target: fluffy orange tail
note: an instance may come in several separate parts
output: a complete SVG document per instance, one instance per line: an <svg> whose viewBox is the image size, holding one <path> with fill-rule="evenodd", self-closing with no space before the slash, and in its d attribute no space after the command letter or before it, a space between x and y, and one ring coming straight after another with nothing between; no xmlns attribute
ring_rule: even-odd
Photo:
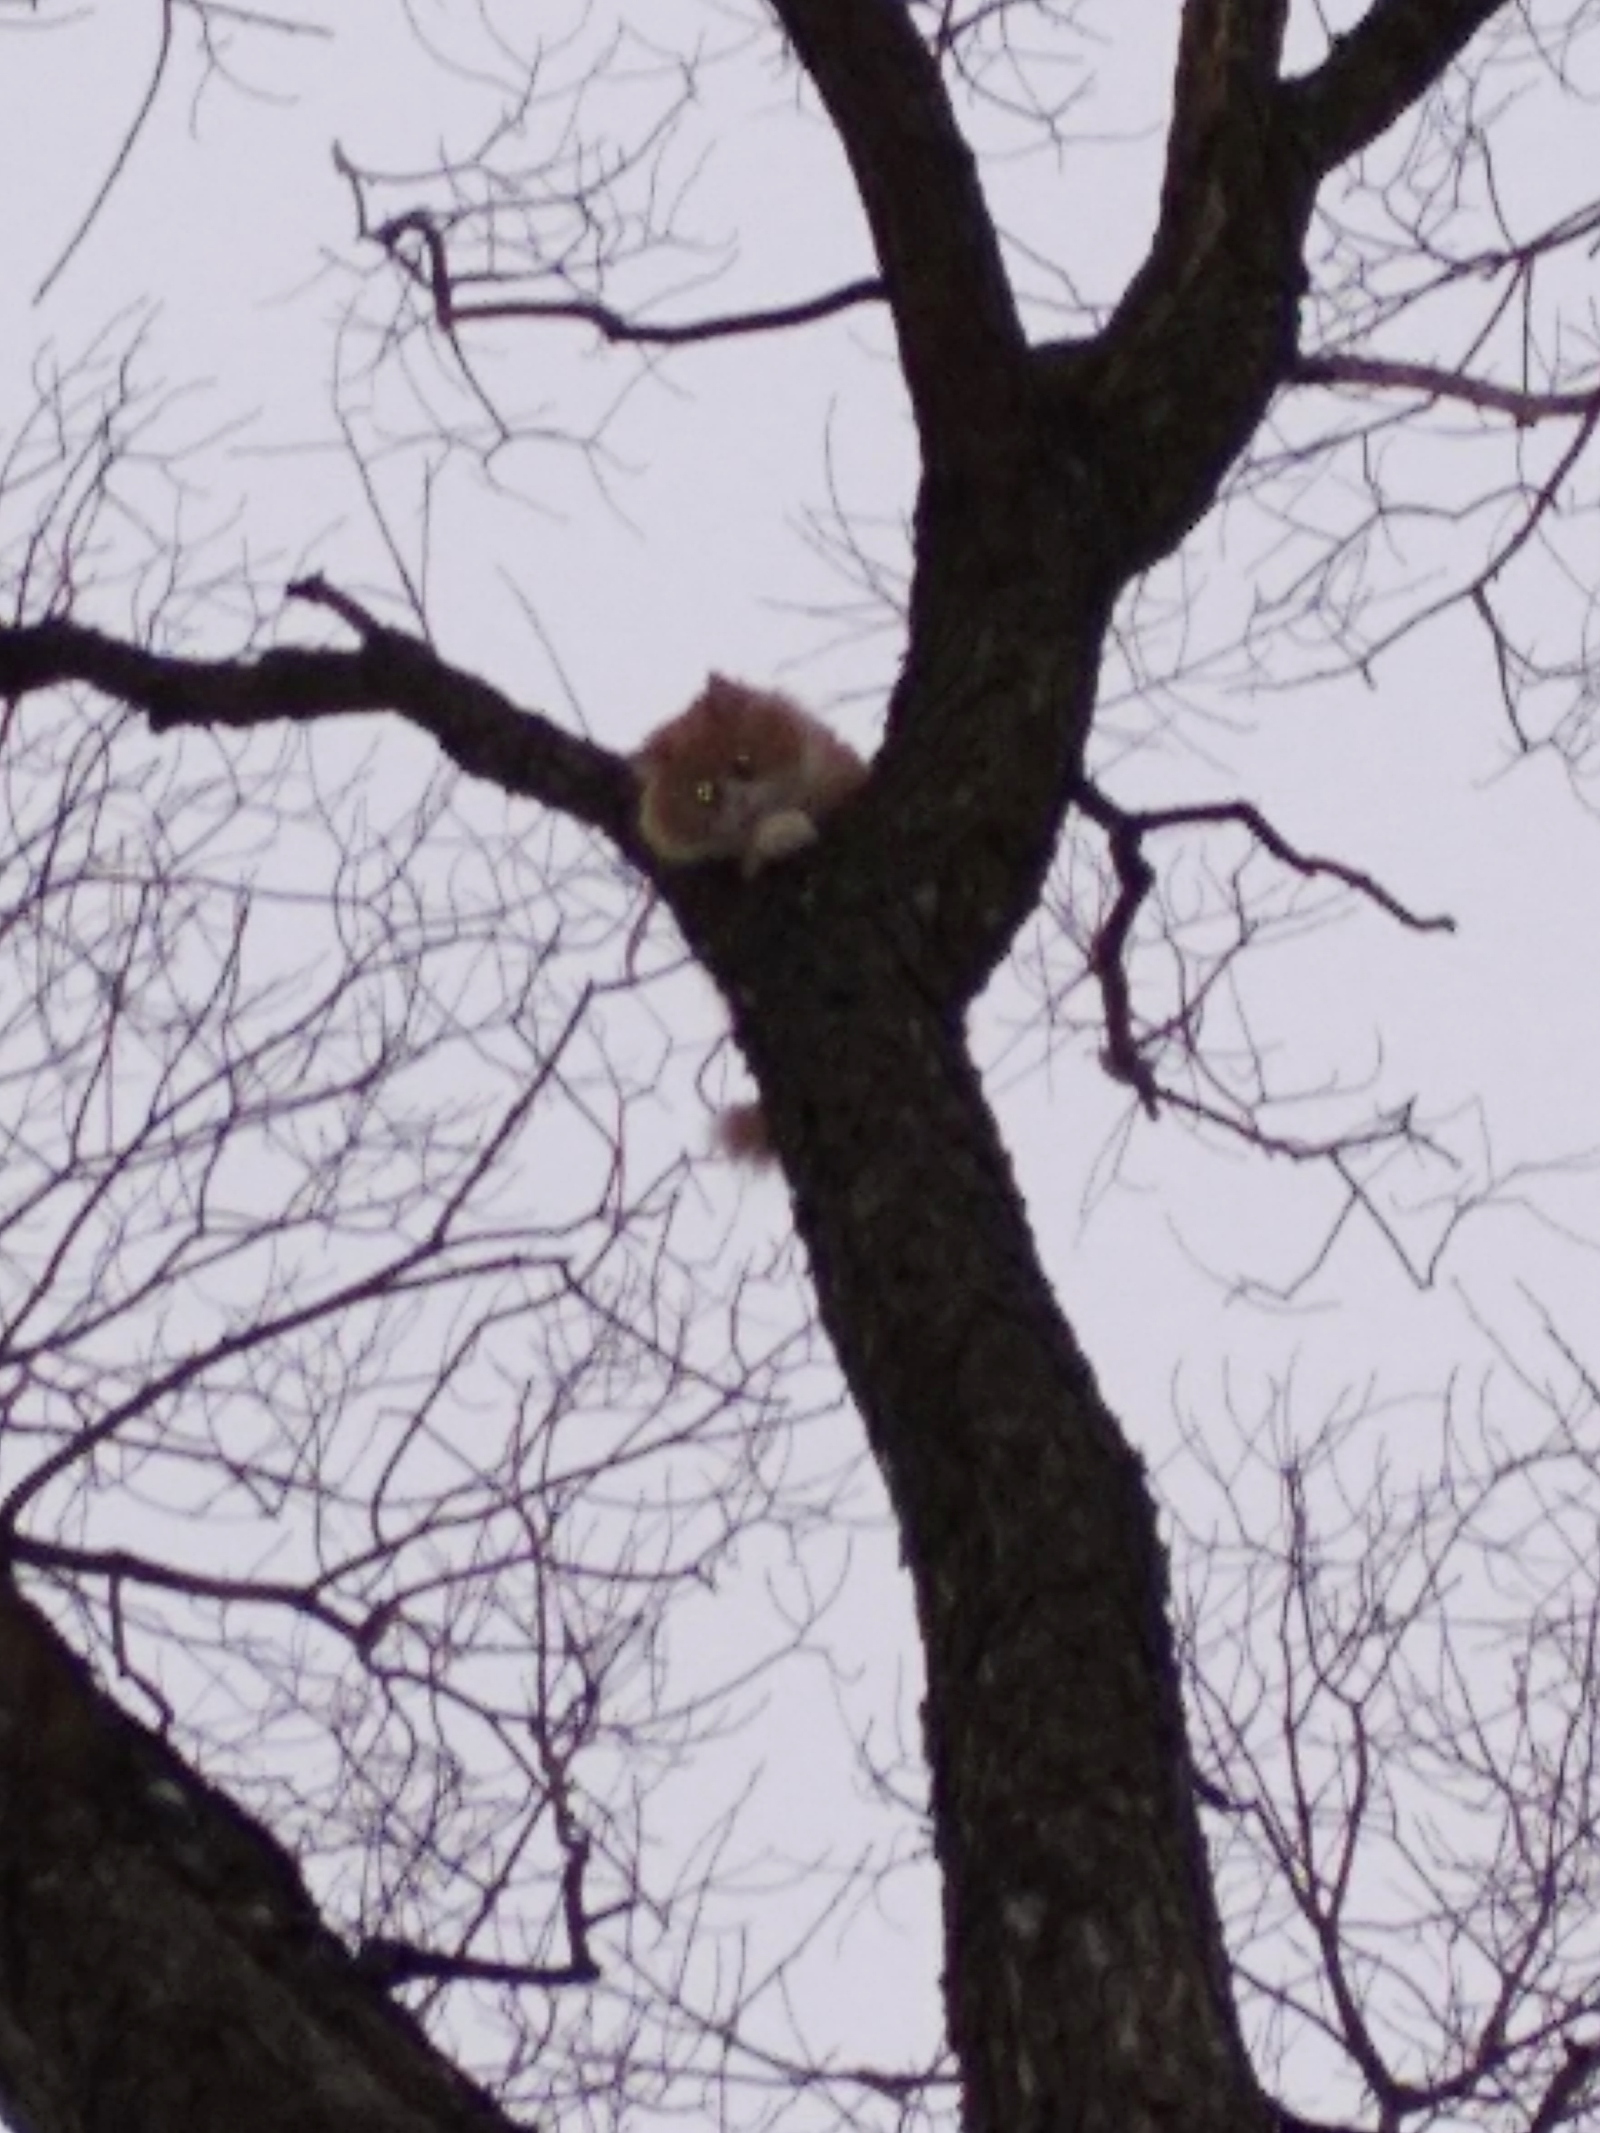
<svg viewBox="0 0 1600 2133"><path fill-rule="evenodd" d="M763 1107L757 1102L748 1102L728 1107L719 1114L715 1128L715 1145L718 1152L736 1161L758 1166L770 1165L776 1160Z"/></svg>

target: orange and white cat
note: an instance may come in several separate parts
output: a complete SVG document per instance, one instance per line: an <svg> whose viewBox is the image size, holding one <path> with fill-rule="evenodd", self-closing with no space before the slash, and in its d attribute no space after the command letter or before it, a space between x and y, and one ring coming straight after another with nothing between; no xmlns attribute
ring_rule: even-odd
<svg viewBox="0 0 1600 2133"><path fill-rule="evenodd" d="M736 859L747 876L816 842L819 824L860 788L868 774L862 758L824 725L782 694L752 689L713 672L700 696L681 714L652 733L632 759L641 788L639 828L655 856L673 865Z"/></svg>
<svg viewBox="0 0 1600 2133"><path fill-rule="evenodd" d="M656 857L675 866L734 859L746 877L816 842L820 824L862 786L869 772L861 757L815 718L780 693L755 690L713 672L700 696L683 712L651 734L631 760L641 788L639 824L642 837ZM723 1111L717 1123L717 1145L736 1159L761 1165L774 1159L762 1107L748 1102Z"/></svg>

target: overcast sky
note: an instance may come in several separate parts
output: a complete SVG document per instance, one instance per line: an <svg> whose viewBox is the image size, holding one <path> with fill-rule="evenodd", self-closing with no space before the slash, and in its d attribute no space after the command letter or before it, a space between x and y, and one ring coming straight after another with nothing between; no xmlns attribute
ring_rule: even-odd
<svg viewBox="0 0 1600 2133"><path fill-rule="evenodd" d="M300 8L325 35L233 37L239 84L200 78L183 18L166 80L112 190L79 237L158 59L159 7L46 8L0 32L0 437L22 419L38 363L72 364L97 338L130 345L152 401L151 452L188 446L180 492L153 471L145 494L174 530L210 538L210 567L272 589L309 567L378 604L423 577L438 649L517 696L623 747L689 698L709 667L794 690L870 750L900 649L890 606L869 613L817 539L841 506L891 594L903 580L912 445L885 324L871 312L643 365L575 325L482 334L473 351L523 432L489 463L436 451L429 420L480 420L447 363L417 340L373 368L392 293L354 244L352 195L332 156L400 174L469 152L505 103L467 9L415 10L461 71L441 69L398 7ZM1054 1278L1108 1394L1153 1465L1166 1469L1181 1416L1219 1435L1285 1401L1303 1429L1369 1384L1387 1405L1383 1436L1425 1462L1447 1384L1531 1440L1546 1419L1506 1359L1560 1392L1571 1378L1541 1322L1588 1341L1600 1227L1600 998L1591 918L1600 888L1600 833L1581 777L1553 753L1517 760L1482 633L1459 607L1404 637L1359 675L1306 630L1254 667L1228 650L1251 603L1288 583L1297 549L1244 499L1204 527L1128 613L1143 631L1139 687L1114 668L1100 764L1108 789L1132 802L1248 797L1299 845L1370 872L1416 911L1452 915L1455 934L1409 932L1358 901L1304 896L1328 916L1265 947L1241 979L1276 1080L1319 1095L1277 1120L1287 1133L1415 1100L1437 1127L1437 1159L1397 1158L1375 1185L1389 1234L1358 1212L1340 1223L1341 1183L1331 1173L1139 1119L1100 1069L1087 996L1064 1028L1041 1014L1032 938L979 1016L980 1043ZM834 142L768 46L740 47L758 8L654 0L630 13L662 53L699 37L727 47L668 171L698 244L616 285L671 318L797 299L870 270L862 228ZM1061 50L1059 85L1083 91L1060 150L996 160L990 178L1040 332L1086 328L1138 258L1155 202L1174 6L1145 10L1136 36L1109 0ZM796 1672L737 1767L765 1773L759 1816L800 1857L865 1809L843 1735L828 1794L793 1782L794 1758L843 1707L848 1727L915 1726L905 1604L888 1536L864 1525L827 1558L852 1625L849 1675ZM845 2051L889 2057L926 2021L937 1969L925 1872L820 1963L811 1984ZM1500 205L1514 234L1585 197L1594 120L1514 76L1531 101L1506 119ZM1446 500L1506 478L1506 429L1461 412L1396 458L1398 486ZM1396 621L1482 561L1484 525L1436 526L1418 513L1372 570ZM1563 559L1517 579L1521 624L1552 655L1576 656L1595 538L1580 526ZM756 1264L785 1245L784 1187L705 1162L698 1190ZM704 1149L708 1117L686 1068L642 1128L652 1150ZM1171 846L1174 901L1193 909L1245 851L1230 835ZM191 645L224 652L239 642L241 605L228 595L186 610ZM667 97L641 59L609 125L622 140ZM654 1005L715 1044L719 1012L693 979ZM601 30L551 60L530 151ZM427 752L397 734L370 774L409 792ZM1519 1178L1465 1225L1423 1283L1457 1199ZM1443 308L1407 354L1447 362L1461 345ZM1360 507L1338 478L1305 511L1330 526ZM733 1655L749 1618L708 1609L706 1634ZM1281 905L1285 879L1259 858L1246 879ZM781 1590L785 1565L751 1562L752 1591ZM127 614L123 584L89 614L113 626ZM1193 600L1186 634L1160 621L1181 589ZM1567 428L1527 442L1531 463L1571 442ZM500 802L468 798L472 820L504 822ZM1316 48L1308 7L1295 12L1303 51ZM392 213L417 195L401 183L378 203ZM818 1461L847 1455L847 1422Z"/></svg>

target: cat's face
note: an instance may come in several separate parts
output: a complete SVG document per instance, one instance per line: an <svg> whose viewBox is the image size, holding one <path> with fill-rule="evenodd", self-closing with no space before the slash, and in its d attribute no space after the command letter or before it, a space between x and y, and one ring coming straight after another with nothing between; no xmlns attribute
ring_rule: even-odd
<svg viewBox="0 0 1600 2133"><path fill-rule="evenodd" d="M788 790L804 748L781 707L754 696L737 699L710 690L687 711L653 737L633 762L643 790L640 827L659 856L680 861L744 855L763 817L788 804Z"/></svg>

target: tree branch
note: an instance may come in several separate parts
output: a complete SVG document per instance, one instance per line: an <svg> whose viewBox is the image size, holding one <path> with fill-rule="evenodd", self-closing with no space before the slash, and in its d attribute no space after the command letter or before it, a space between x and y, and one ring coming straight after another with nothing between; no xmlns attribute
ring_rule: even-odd
<svg viewBox="0 0 1600 2133"><path fill-rule="evenodd" d="M699 344L778 331L818 322L853 308L882 302L886 293L880 280L868 278L849 283L815 297L771 308L729 313L674 324L632 319L599 302L502 299L452 303L443 323L453 330L464 322L514 319L587 324L612 345L675 346Z"/></svg>
<svg viewBox="0 0 1600 2133"><path fill-rule="evenodd" d="M9 1587L0 1586L0 1872L6 1889L7 1937L0 1959L0 2099L17 2125L109 2125L135 2133L227 2123L245 2133L283 2126L286 2070L294 2069L294 2123L306 2133L511 2133L509 2121L435 2050L409 2015L386 1997L322 1923L292 1859L257 1824L193 1773L160 1739L115 1707L45 1621Z"/></svg>
<svg viewBox="0 0 1600 2133"><path fill-rule="evenodd" d="M1556 2133L1556 2129L1572 2123L1577 2114L1577 2108L1600 2068L1600 2045L1585 2043L1569 2038L1566 2042L1563 2063L1552 2076L1546 2090L1529 2122L1529 2133Z"/></svg>
<svg viewBox="0 0 1600 2133"><path fill-rule="evenodd" d="M1348 354L1300 355L1292 366L1288 382L1307 385L1370 387L1416 393L1431 399L1450 400L1507 416L1521 428L1547 419L1592 417L1600 403L1600 386L1579 390L1536 392L1505 386L1439 366Z"/></svg>
<svg viewBox="0 0 1600 2133"><path fill-rule="evenodd" d="M1455 920L1447 914L1422 915L1411 910L1369 874L1337 860L1302 852L1279 833L1254 804L1242 800L1136 811L1121 815L1121 819L1141 833L1191 825L1231 824L1243 827L1284 866L1308 878L1330 877L1370 900L1409 930L1455 932Z"/></svg>
<svg viewBox="0 0 1600 2133"><path fill-rule="evenodd" d="M616 756L517 706L487 683L444 662L426 643L374 621L354 602L314 578L290 588L291 596L334 610L363 636L357 651L281 647L241 660L200 660L160 654L66 619L0 629L0 698L14 698L77 681L146 714L154 732L185 726L248 728L281 720L306 724L338 715L390 711L429 732L459 769L585 821L632 852L633 783Z"/></svg>
<svg viewBox="0 0 1600 2133"><path fill-rule="evenodd" d="M1294 353L1306 231L1314 200L1314 179L1284 118L1280 72L1286 0L1185 0L1159 220L1148 253L1104 331L1079 361L1061 361L1059 375L1066 416L1099 446L1109 526L1119 530L1117 572L1124 577L1166 555L1210 507L1222 478L1251 438ZM1086 412L1071 404L1079 393L1088 398Z"/></svg>
<svg viewBox="0 0 1600 2133"><path fill-rule="evenodd" d="M1287 18L1287 0L1189 0L1183 14L1162 203L1163 225L1178 217L1202 220L1208 190L1203 173L1248 110L1261 113L1269 109L1277 94L1279 64Z"/></svg>
<svg viewBox="0 0 1600 2133"><path fill-rule="evenodd" d="M1227 469L1244 449L1295 360L1306 232L1320 178L1414 104L1503 0L1375 0L1361 24L1314 74L1286 84L1280 76L1285 0L1186 0L1160 220L1148 255L1102 335L1081 347L1044 352L1068 434L1092 437L1101 458L1102 522L1124 576L1168 553L1211 505Z"/></svg>
<svg viewBox="0 0 1600 2133"><path fill-rule="evenodd" d="M433 216L424 209L411 209L370 230L362 228L408 279L429 293L440 330L452 335L462 323L520 320L585 323L612 345L678 346L778 331L820 321L855 307L884 301L884 285L876 278L857 279L813 297L783 305L673 323L632 319L600 301L504 298L459 301L445 243ZM407 255L401 240L414 238L425 256L425 267ZM349 166L340 156L337 167L354 177Z"/></svg>
<svg viewBox="0 0 1600 2133"><path fill-rule="evenodd" d="M1505 0L1375 0L1364 19L1349 34L1335 39L1328 57L1315 71L1286 86L1287 105L1298 137L1318 174L1326 173L1375 140L1425 93L1480 29L1505 4Z"/></svg>
<svg viewBox="0 0 1600 2133"><path fill-rule="evenodd" d="M983 447L976 437L1013 408L1023 382L1024 336L973 156L956 122L938 68L902 0L772 0L840 136L865 210L898 334L903 368L928 461Z"/></svg>
<svg viewBox="0 0 1600 2133"><path fill-rule="evenodd" d="M1159 1085L1135 1030L1127 962L1134 926L1158 879L1143 846L1147 834L1185 826L1230 825L1243 828L1284 866L1306 878L1329 877L1365 897L1410 930L1454 932L1456 923L1447 915L1424 916L1412 911L1370 875L1337 860L1304 853L1289 842L1251 802L1229 801L1147 810L1128 810L1116 803L1086 776L1074 786L1074 804L1104 832L1118 884L1117 896L1090 945L1089 964L1101 991L1106 1031L1104 1064L1113 1077L1131 1087L1148 1116L1154 1118L1171 1095Z"/></svg>

